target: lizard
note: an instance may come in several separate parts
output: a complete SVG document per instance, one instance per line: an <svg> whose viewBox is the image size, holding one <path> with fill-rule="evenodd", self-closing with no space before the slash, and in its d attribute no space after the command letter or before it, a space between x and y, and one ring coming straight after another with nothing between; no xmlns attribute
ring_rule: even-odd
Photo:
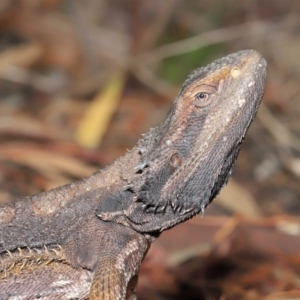
<svg viewBox="0 0 300 300"><path fill-rule="evenodd" d="M256 50L242 50L219 59L203 67L197 68L188 76L164 121L144 135L132 149L112 164L88 177L54 189L19 199L12 203L0 206L0 299L17 299L21 300L38 299L70 299L111 300L136 299L135 292L139 267L151 243L159 236L161 232L204 212L207 207L227 182L231 174L246 133L258 109L263 96L266 76L266 61Z"/></svg>

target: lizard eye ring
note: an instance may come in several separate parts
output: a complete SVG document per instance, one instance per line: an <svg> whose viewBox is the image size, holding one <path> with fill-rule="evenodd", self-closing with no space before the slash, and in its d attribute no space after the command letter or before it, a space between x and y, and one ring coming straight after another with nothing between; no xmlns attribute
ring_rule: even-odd
<svg viewBox="0 0 300 300"><path fill-rule="evenodd" d="M207 93L203 92L199 92L201 93L196 94L194 104L196 105L194 106L200 107L204 107L210 104L212 100L213 97L210 97L211 95Z"/></svg>
<svg viewBox="0 0 300 300"><path fill-rule="evenodd" d="M217 92L217 88L214 86L206 84L201 84L201 85L194 87L192 92L194 97L193 104L197 107L204 107L208 105L213 101L215 93Z"/></svg>

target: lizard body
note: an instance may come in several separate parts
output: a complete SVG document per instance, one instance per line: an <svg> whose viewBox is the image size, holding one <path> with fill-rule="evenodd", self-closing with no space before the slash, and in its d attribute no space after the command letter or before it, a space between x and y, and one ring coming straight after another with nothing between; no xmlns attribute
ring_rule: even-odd
<svg viewBox="0 0 300 300"><path fill-rule="evenodd" d="M0 299L22 300L37 299L99 299L112 300L135 299L134 291L139 267L152 241L163 231L204 211L229 178L246 132L254 117L262 98L266 74L266 63L260 54L253 50L244 50L222 58L205 67L199 68L192 72L185 82L165 120L157 127L149 131L131 151L103 170L97 172L90 177L52 190L18 200L12 204L0 206Z"/></svg>

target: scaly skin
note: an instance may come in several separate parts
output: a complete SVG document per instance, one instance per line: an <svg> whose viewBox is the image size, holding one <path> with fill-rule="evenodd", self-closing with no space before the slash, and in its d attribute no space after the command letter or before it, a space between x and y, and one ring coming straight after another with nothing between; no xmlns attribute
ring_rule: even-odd
<svg viewBox="0 0 300 300"><path fill-rule="evenodd" d="M10 205L0 207L0 299L103 299L108 300L135 299L134 291L139 267L151 243L161 232L202 212L229 179L245 134L255 115L262 98L266 74L266 61L254 50L244 50L220 59L205 67L197 69L189 75L164 122L147 133L130 152L105 169L94 174L90 177L37 195L21 199Z"/></svg>

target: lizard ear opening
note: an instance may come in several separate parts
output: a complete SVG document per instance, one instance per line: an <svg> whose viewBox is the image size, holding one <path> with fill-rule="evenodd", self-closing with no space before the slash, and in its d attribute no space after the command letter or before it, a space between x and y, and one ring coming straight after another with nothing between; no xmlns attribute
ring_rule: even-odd
<svg viewBox="0 0 300 300"><path fill-rule="evenodd" d="M169 164L173 171L179 167L182 163L182 159L180 155L178 153L174 153L176 154L173 154L169 162Z"/></svg>

